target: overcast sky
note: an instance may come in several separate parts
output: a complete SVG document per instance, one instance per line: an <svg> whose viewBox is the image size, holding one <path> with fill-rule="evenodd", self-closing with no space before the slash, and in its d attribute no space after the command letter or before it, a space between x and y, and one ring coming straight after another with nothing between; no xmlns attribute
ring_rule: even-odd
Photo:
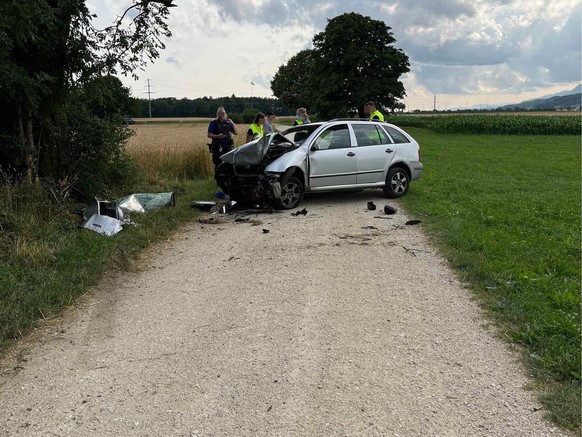
<svg viewBox="0 0 582 437"><path fill-rule="evenodd" d="M147 79L150 79L151 97L193 98L206 96L221 97L230 95L271 97L270 82L276 71L301 49L312 48L312 36L324 30L328 19L347 12L356 12L376 20L383 20L392 30L396 42L394 46L403 50L410 59L410 73L401 77L407 94L404 100L408 110L433 108L435 95L437 109L448 109L514 103L574 88L581 80L581 1L577 0L326 0L319 1L271 0L175 0L169 23L173 36L165 42L167 46L155 63L139 74L139 81L121 77L125 85L130 87L135 97L147 97ZM110 22L131 3L127 0L87 0L89 9L98 15L97 25Z"/></svg>

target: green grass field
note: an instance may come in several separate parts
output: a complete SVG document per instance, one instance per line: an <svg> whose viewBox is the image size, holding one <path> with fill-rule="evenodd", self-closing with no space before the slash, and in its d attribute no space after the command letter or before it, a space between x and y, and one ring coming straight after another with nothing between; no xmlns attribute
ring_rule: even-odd
<svg viewBox="0 0 582 437"><path fill-rule="evenodd" d="M409 132L420 142L425 170L422 179L412 184L409 194L402 199L407 211L423 220L426 228L463 279L472 285L482 304L499 324L501 333L515 343L523 346L523 356L544 394L544 401L556 422L568 428L578 428L580 423L580 298L581 241L580 214L581 209L580 136L464 135L439 134L422 129L410 128Z"/></svg>

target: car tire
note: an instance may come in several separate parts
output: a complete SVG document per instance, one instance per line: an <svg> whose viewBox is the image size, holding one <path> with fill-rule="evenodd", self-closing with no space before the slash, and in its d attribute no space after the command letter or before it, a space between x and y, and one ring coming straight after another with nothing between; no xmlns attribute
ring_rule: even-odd
<svg viewBox="0 0 582 437"><path fill-rule="evenodd" d="M399 167L394 167L389 170L386 180L386 183L383 189L384 197L389 198L398 198L404 196L407 192L409 188L410 180L408 173L403 168Z"/></svg>
<svg viewBox="0 0 582 437"><path fill-rule="evenodd" d="M302 182L297 178L292 176L283 183L281 187L281 197L275 200L275 205L277 209L292 209L297 207L301 202L303 198L304 192L304 187Z"/></svg>

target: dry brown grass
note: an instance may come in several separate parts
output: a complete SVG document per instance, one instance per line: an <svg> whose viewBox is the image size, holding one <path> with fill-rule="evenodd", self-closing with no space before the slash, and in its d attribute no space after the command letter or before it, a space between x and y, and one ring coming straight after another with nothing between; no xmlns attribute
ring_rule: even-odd
<svg viewBox="0 0 582 437"><path fill-rule="evenodd" d="M130 126L136 134L129 139L126 150L135 158L149 182L154 182L160 178L179 179L187 179L206 178L212 176L214 171L210 153L208 152L207 123L196 124L186 123L174 123L170 124L141 124ZM248 125L237 125L239 135L234 137L236 146L243 144L245 139L245 135Z"/></svg>
<svg viewBox="0 0 582 437"><path fill-rule="evenodd" d="M176 123L181 123L206 122L206 123L212 120L214 118L202 117L162 117L158 118L134 118L139 123L143 123L145 124L150 123L169 122Z"/></svg>

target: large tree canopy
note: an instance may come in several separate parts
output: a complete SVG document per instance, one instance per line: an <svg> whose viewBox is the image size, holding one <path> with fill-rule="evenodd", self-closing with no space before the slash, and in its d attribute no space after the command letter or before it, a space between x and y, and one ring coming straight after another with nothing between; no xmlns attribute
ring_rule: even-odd
<svg viewBox="0 0 582 437"><path fill-rule="evenodd" d="M286 65L281 66L271 82L271 88L274 94L287 106L293 108L308 106L308 96L307 83L309 76L309 68L312 58L312 50L303 50L298 53L289 60Z"/></svg>
<svg viewBox="0 0 582 437"><path fill-rule="evenodd" d="M398 100L405 96L405 89L399 77L409 71L409 60L403 51L392 46L396 41L389 27L384 22L354 13L347 13L329 20L324 31L315 35L313 39L313 50L309 51L308 67L303 66L303 97L302 106L308 106L311 112L317 112L320 118L347 117L362 111L363 104L370 99L379 107L390 112L403 106ZM280 67L272 84L274 95L281 99L285 104L290 105L279 84L293 82L290 74L297 70L297 59L292 58L287 65Z"/></svg>
<svg viewBox="0 0 582 437"><path fill-rule="evenodd" d="M107 100L107 87L115 92L120 90L120 83L110 79L95 81L101 77L116 73L131 74L159 56L159 50L165 48L160 38L171 35L166 24L172 0L131 0L125 13L106 29L96 29L92 24L92 16L83 0L20 0L0 2L0 104L7 115L0 120L0 170L11 168L18 170L27 169L30 181L45 176L57 179L73 175L82 179L80 162L86 166L91 156L99 157L100 162L95 161L95 165L110 165L101 153L89 153L77 144L89 123L79 122L82 117L100 117L99 111L95 111L95 99L83 99L82 91L103 92L103 97ZM121 129L119 119L109 118L97 128L109 131L100 137L117 142L125 136L114 132ZM118 150L122 145L94 143L90 147Z"/></svg>

